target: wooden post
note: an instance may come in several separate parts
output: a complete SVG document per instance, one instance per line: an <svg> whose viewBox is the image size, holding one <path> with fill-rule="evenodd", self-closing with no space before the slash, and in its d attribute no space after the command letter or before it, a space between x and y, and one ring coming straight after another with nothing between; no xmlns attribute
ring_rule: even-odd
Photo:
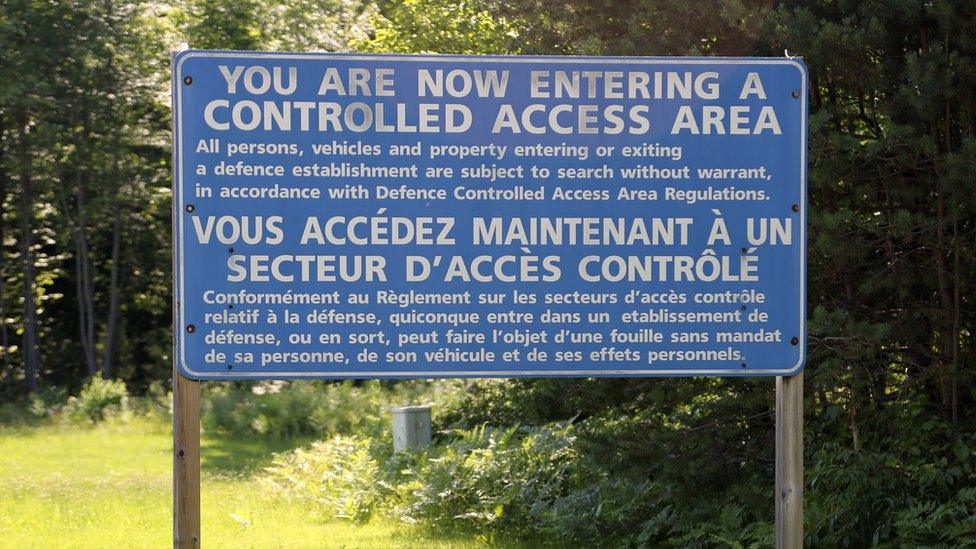
<svg viewBox="0 0 976 549"><path fill-rule="evenodd" d="M803 547L803 376L802 372L792 377L776 377L775 446L775 489L776 549L798 549Z"/></svg>
<svg viewBox="0 0 976 549"><path fill-rule="evenodd" d="M174 444L173 491L173 543L175 549L194 549L200 547L200 484L201 480L200 457L200 424L199 409L200 391L199 382L185 378L174 369L173 392L173 440Z"/></svg>
<svg viewBox="0 0 976 549"><path fill-rule="evenodd" d="M201 504L200 497L201 469L200 464L200 391L199 382L186 378L180 374L175 362L178 358L176 339L183 328L174 284L173 311L173 354L174 360L173 377L173 544L175 549L195 549L200 547ZM174 209L173 242L176 242L177 230L176 217L182 213ZM175 139L173 149L174 185L177 177ZM174 248L172 272L176 273L176 254ZM172 122L173 136L177 136L175 116ZM171 67L175 59L176 51L171 56ZM180 51L188 49L188 44L183 44ZM176 93L172 93L174 110Z"/></svg>

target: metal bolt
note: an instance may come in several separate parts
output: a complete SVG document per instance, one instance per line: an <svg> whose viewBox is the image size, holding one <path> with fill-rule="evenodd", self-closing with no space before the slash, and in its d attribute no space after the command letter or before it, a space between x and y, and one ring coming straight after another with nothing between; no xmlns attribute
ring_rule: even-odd
<svg viewBox="0 0 976 549"><path fill-rule="evenodd" d="M234 305L233 307L233 304L228 304L228 309L233 309Z"/></svg>
<svg viewBox="0 0 976 549"><path fill-rule="evenodd" d="M794 204L791 206L791 210L794 212L799 212L800 209L798 204Z"/></svg>
<svg viewBox="0 0 976 549"><path fill-rule="evenodd" d="M790 341L791 345L797 345L799 341L797 337L793 336Z"/></svg>
<svg viewBox="0 0 976 549"><path fill-rule="evenodd" d="M191 324L187 325L186 329L188 333L194 333L195 331L195 325Z"/></svg>
<svg viewBox="0 0 976 549"><path fill-rule="evenodd" d="M231 253L235 252L233 247L229 247L231 248L228 248L228 252Z"/></svg>
<svg viewBox="0 0 976 549"><path fill-rule="evenodd" d="M747 366L747 364L746 363L742 363L741 366L742 368L746 368Z"/></svg>
<svg viewBox="0 0 976 549"><path fill-rule="evenodd" d="M192 204L187 204L185 208L187 212L188 212L192 213L195 209L195 206Z"/></svg>
<svg viewBox="0 0 976 549"><path fill-rule="evenodd" d="M746 254L748 251L749 250L745 247L743 247L740 249L742 254Z"/></svg>
<svg viewBox="0 0 976 549"><path fill-rule="evenodd" d="M232 365L228 364L227 367L228 370L230 370L234 367Z"/></svg>
<svg viewBox="0 0 976 549"><path fill-rule="evenodd" d="M796 90L794 90L793 92L792 90L791 96L794 98L799 98L800 96L800 91Z"/></svg>
<svg viewBox="0 0 976 549"><path fill-rule="evenodd" d="M191 85L193 81L192 77L188 76L185 76L183 79L184 84L187 85Z"/></svg>

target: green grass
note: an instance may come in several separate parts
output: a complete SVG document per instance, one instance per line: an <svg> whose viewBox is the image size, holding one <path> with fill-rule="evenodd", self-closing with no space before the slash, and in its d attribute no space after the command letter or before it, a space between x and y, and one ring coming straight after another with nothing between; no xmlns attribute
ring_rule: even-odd
<svg viewBox="0 0 976 549"><path fill-rule="evenodd" d="M171 544L171 436L168 426L161 422L135 418L128 422L88 426L55 425L35 427L0 428L0 547L163 547ZM480 546L475 538L459 536L439 536L390 519L376 519L364 525L344 522L316 523L301 505L272 496L253 477L253 473L270 460L272 453L306 441L270 442L205 438L203 442L202 541L205 547L422 547L463 548Z"/></svg>

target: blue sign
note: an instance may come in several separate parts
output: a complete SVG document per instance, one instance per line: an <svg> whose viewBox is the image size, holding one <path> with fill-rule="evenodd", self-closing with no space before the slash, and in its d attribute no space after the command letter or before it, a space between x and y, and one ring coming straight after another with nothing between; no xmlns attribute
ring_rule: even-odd
<svg viewBox="0 0 976 549"><path fill-rule="evenodd" d="M572 376L792 375L802 369L805 356L806 69L800 61L784 58L644 58L423 56L185 51L174 56L174 216L176 357L180 373L194 379Z"/></svg>

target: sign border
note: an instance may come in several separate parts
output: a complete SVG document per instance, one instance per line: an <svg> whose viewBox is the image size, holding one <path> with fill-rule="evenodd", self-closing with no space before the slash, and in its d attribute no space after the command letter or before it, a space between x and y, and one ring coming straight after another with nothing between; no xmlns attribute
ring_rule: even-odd
<svg viewBox="0 0 976 549"><path fill-rule="evenodd" d="M807 238L806 231L807 183L808 72L801 57L686 57L538 56L391 54L267 52L225 50L183 50L172 56L171 102L173 121L173 249L174 331L175 361L181 375L193 380L356 379L493 378L546 378L614 377L627 378L652 377L756 377L791 376L803 371L806 361L806 316ZM387 60L421 62L432 61L532 63L543 61L549 63L594 63L700 65L788 65L799 69L801 84L800 165L800 289L799 296L800 332L797 336L799 356L797 363L786 369L745 370L739 369L655 370L439 370L408 372L359 371L337 372L196 372L188 367L185 356L185 339L188 332L183 328L184 308L184 242L182 178L182 66L185 61L196 57L215 58L339 59L358 61Z"/></svg>

